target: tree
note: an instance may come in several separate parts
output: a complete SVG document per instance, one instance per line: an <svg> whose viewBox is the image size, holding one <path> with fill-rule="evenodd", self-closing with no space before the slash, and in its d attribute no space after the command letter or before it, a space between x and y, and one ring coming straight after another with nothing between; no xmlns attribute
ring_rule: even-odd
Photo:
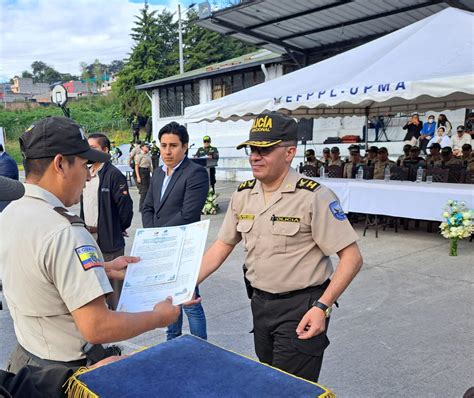
<svg viewBox="0 0 474 398"><path fill-rule="evenodd" d="M26 70L22 72L21 77L24 78L33 78L32 72L31 74L30 72Z"/></svg>
<svg viewBox="0 0 474 398"><path fill-rule="evenodd" d="M33 81L36 83L46 83L50 84L61 80L61 76L59 72L58 72L52 67L41 61L36 61L31 64Z"/></svg>
<svg viewBox="0 0 474 398"><path fill-rule="evenodd" d="M184 46L185 70L187 71L203 67L213 63L220 62L252 52L257 51L256 47L250 44L236 40L230 37L226 36L220 34L198 26L195 22L198 18L197 14L193 9L188 12L188 17L184 25Z"/></svg>
<svg viewBox="0 0 474 398"><path fill-rule="evenodd" d="M98 59L97 58L94 62L93 67L93 76L94 74L96 84L98 89L100 89L104 80L104 74L106 69L106 65L100 63Z"/></svg>
<svg viewBox="0 0 474 398"><path fill-rule="evenodd" d="M118 80L112 89L116 90L121 101L123 111L128 114L150 115L151 111L150 103L144 92L137 91L135 87L141 84L169 76L178 72L177 53L177 22L173 20L173 14L165 10L157 16L157 11L150 11L146 2L144 8L140 10L140 15L135 16L136 20L131 35L134 42L131 53L119 75Z"/></svg>

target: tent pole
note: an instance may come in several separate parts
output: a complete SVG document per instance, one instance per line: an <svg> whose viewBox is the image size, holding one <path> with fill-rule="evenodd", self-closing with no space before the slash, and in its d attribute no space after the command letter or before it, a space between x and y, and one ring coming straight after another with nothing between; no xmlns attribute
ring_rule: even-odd
<svg viewBox="0 0 474 398"><path fill-rule="evenodd" d="M366 107L365 110L365 148L365 154L367 154L368 148L368 137L369 113L369 107Z"/></svg>

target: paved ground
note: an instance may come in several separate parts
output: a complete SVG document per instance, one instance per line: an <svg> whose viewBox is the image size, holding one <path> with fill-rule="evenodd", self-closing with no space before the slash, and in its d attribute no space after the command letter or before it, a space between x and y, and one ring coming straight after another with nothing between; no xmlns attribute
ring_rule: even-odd
<svg viewBox="0 0 474 398"><path fill-rule="evenodd" d="M400 231L386 230L376 240L373 231L359 241L364 259L363 269L340 301L340 308L334 310L329 333L331 344L327 350L319 383L329 387L340 397L395 397L402 396L425 397L461 397L468 387L474 385L474 304L474 243L460 241L458 257L448 257L448 242L436 233L427 234L422 226L419 230ZM254 357L249 304L242 281L241 268L243 261L243 249L239 246L218 272L202 285L203 304L207 315L209 340L228 349ZM0 367L5 366L8 355L16 342L8 311L0 311ZM212 216L208 243L214 241L231 193L236 183L218 183L220 196L219 201L222 211L216 216ZM164 341L164 330L156 330L123 343L127 351ZM131 232L142 225L137 215ZM139 199L136 190L131 188L136 205ZM127 243L127 253L131 246L131 237ZM357 223L355 228L362 234Z"/></svg>

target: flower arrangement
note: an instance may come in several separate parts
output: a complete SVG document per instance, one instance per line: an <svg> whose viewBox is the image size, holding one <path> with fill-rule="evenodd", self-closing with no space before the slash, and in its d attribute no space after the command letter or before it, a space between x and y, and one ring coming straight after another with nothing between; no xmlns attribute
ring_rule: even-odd
<svg viewBox="0 0 474 398"><path fill-rule="evenodd" d="M219 206L217 203L217 199L218 195L214 193L214 192L211 188L208 193L206 201L202 210L202 214L205 215L213 215L217 214L217 213Z"/></svg>
<svg viewBox="0 0 474 398"><path fill-rule="evenodd" d="M450 256L457 256L457 248L458 240L466 238L470 236L474 233L474 211L467 208L464 202L458 202L454 200L448 200L445 211L443 212L443 216L447 221L440 223L440 228L442 236L450 240Z"/></svg>

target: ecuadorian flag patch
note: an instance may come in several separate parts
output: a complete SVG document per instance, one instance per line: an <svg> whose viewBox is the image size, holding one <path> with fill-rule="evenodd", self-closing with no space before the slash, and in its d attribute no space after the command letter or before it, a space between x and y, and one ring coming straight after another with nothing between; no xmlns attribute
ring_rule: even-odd
<svg viewBox="0 0 474 398"><path fill-rule="evenodd" d="M104 267L99 257L98 251L97 251L96 247L88 245L84 245L79 247L74 250L78 256L82 266L86 271L92 268L99 267Z"/></svg>

